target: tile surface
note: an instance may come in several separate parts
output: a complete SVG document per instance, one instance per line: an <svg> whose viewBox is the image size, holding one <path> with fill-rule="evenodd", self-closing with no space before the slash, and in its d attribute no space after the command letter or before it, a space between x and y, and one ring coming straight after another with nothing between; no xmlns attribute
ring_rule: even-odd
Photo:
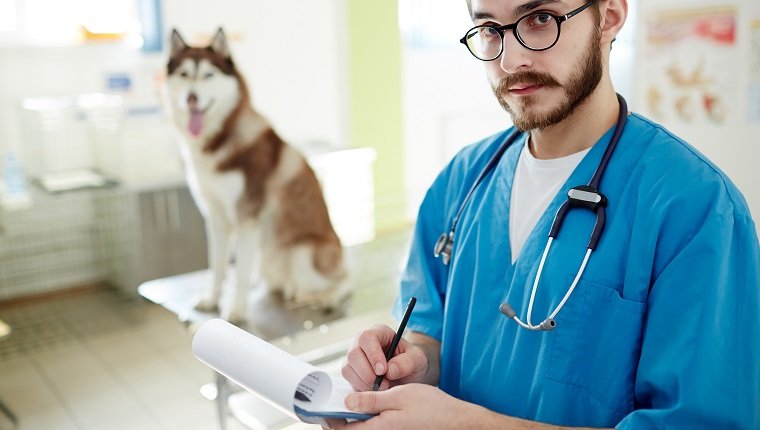
<svg viewBox="0 0 760 430"><path fill-rule="evenodd" d="M0 317L12 327L12 334L0 340L0 398L19 418L19 430L115 430L126 429L157 430L180 429L186 430L219 428L215 403L201 396L199 386L215 381L213 373L193 357L190 350L191 335L171 312L147 301L111 289L94 289L88 292L15 306L0 306ZM349 249L357 283L351 313L355 316L390 308L394 296L402 264L405 258L409 234L405 231L383 236L369 243ZM330 333L300 334L279 342L279 346L298 353L317 347L322 343L347 338L362 327L337 322ZM0 430L13 429L10 421L0 414ZM244 429L241 424L229 417L228 430Z"/></svg>

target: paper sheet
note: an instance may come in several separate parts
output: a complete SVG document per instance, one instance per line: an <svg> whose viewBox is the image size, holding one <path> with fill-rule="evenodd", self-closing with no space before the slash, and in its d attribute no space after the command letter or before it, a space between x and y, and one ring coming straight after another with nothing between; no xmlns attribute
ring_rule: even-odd
<svg viewBox="0 0 760 430"><path fill-rule="evenodd" d="M205 364L246 389L257 394L270 403L289 414L307 422L315 422L310 417L342 417L354 419L366 419L370 417L349 411L344 405L345 396L352 391L348 383L341 379L334 382L327 373L312 365L221 319L213 319L200 326L193 339L192 350L196 357Z"/></svg>

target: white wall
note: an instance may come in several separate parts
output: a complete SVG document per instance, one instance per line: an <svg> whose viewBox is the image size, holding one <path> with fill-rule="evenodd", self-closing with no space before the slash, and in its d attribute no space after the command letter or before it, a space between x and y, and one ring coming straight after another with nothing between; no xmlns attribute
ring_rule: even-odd
<svg viewBox="0 0 760 430"><path fill-rule="evenodd" d="M413 220L425 192L441 169L459 149L512 125L509 115L500 107L488 83L483 63L475 59L459 41L464 32L472 26L464 0L431 5L435 0L409 0L402 3L400 20L404 42L403 60L406 175L407 216ZM630 101L633 97L632 75L634 55L632 29L625 29L616 42L611 57L610 73L617 90ZM430 28L421 27L426 22L432 23Z"/></svg>
<svg viewBox="0 0 760 430"><path fill-rule="evenodd" d="M407 209L407 218L414 219L425 192L444 165L463 147L511 125L511 120L497 103L488 84L482 65L470 58L465 57L466 52L409 50L403 55L404 73L404 116L405 166Z"/></svg>
<svg viewBox="0 0 760 430"><path fill-rule="evenodd" d="M421 41L408 36L415 32L405 27L405 22L414 27L415 20L410 18L430 0L408 0L401 17L404 40L404 87L405 133L408 216L413 219L425 191L441 168L458 149L509 125L510 120L497 104L488 86L482 64L472 58L457 40L470 24L464 1L439 6L436 14L424 16L436 23L436 29L450 29L448 34L440 30L430 39ZM745 196L756 221L760 215L760 174L756 165L760 157L760 124L749 124L746 120L747 95L745 91L749 81L749 42L747 33L750 16L760 17L760 3L756 0L668 0L642 2L629 0L629 18L613 47L611 55L610 73L617 91L624 95L633 111L644 112L640 85L646 59L642 51L647 14L655 10L720 5L734 5L738 8L737 64L725 64L725 71L741 90L732 105L733 113L722 127L705 123L689 125L675 122L664 122L665 126L699 149L728 174Z"/></svg>
<svg viewBox="0 0 760 430"><path fill-rule="evenodd" d="M440 3L435 0L409 0L400 2L400 19L402 34L402 44L405 163L407 218L414 219L425 192L441 169L459 149L511 125L511 120L498 104L488 83L483 65L471 56L459 41L464 32L472 26L464 0Z"/></svg>
<svg viewBox="0 0 760 430"><path fill-rule="evenodd" d="M270 118L279 133L293 144L302 148L316 142L338 148L352 146L348 140L347 93L344 40L344 2L340 0L300 0L287 2L224 0L163 0L165 28L178 27L188 42L211 35L222 25L232 40L231 47L234 59L248 81L254 103L259 110ZM105 45L55 48L16 47L0 46L0 155L8 148L19 150L24 144L24 131L21 127L18 108L21 99L29 97L66 96L106 90L107 73L127 73L133 78L133 88L126 96L128 103L158 104L157 82L165 68L166 54L146 54L132 49Z"/></svg>
<svg viewBox="0 0 760 430"><path fill-rule="evenodd" d="M270 118L278 132L291 142L299 146L306 142L319 141L338 147L352 146L348 139L346 66L344 0L299 0L284 2L257 0L246 1L238 0L164 0L164 20L168 28L177 27L189 43L199 36L211 37L219 25L223 26L231 42L234 60L248 81L255 107Z"/></svg>
<svg viewBox="0 0 760 430"><path fill-rule="evenodd" d="M153 82L152 74L161 67L162 62L157 55L147 56L137 51L116 47L90 46L84 47L49 48L33 47L22 48L0 47L0 151L10 147L18 148L22 143L23 134L19 124L18 107L23 98L38 97L67 96L99 91L103 91L106 86L106 74L113 72L131 72L137 81L137 85L149 92Z"/></svg>
<svg viewBox="0 0 760 430"><path fill-rule="evenodd" d="M646 1L640 3L640 11L637 28L638 47L644 46L646 17L655 12L726 5L735 7L737 11L736 63L724 64L721 70L736 87L736 94L730 94L730 114L723 125L712 124L708 121L699 121L689 124L673 120L662 121L665 126L701 151L729 176L745 196L756 224L760 221L760 170L757 165L760 155L760 123L751 124L747 120L747 111L748 95L746 91L749 84L750 57L749 25L751 17L760 18L760 3L756 0L736 0L732 1L718 0L661 0L656 2ZM637 91L640 95L633 106L634 110L646 112L641 82L647 59L640 48L637 53Z"/></svg>

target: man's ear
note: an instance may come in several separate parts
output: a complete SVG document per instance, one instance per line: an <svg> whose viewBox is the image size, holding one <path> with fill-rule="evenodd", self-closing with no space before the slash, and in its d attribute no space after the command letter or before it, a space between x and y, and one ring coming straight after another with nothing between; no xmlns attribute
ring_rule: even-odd
<svg viewBox="0 0 760 430"><path fill-rule="evenodd" d="M627 18L628 10L627 0L610 0L601 3L601 27L602 43L611 43L620 31Z"/></svg>
<svg viewBox="0 0 760 430"><path fill-rule="evenodd" d="M188 48L188 46L183 39L178 31L173 27L170 37L170 57L174 57L181 52Z"/></svg>
<svg viewBox="0 0 760 430"><path fill-rule="evenodd" d="M209 47L211 49L215 52L221 56L225 58L230 57L230 53L226 37L221 27L219 27Z"/></svg>

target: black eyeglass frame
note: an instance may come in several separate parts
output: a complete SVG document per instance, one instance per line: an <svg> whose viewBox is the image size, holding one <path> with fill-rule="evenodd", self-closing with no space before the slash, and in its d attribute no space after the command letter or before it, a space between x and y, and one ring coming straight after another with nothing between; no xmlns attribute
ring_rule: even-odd
<svg viewBox="0 0 760 430"><path fill-rule="evenodd" d="M460 43L464 44L472 55L476 58L482 61L491 61L495 60L501 56L504 50L504 34L507 30L511 30L517 41L524 47L532 51L544 51L549 49L556 45L560 37L561 31L561 24L569 19L585 10L597 0L591 0L586 3L564 15L558 16L548 12L532 12L523 16L513 23L501 26L487 25L481 25L470 28L460 40ZM547 47L538 49L528 46L518 33L517 28L520 22L524 19L537 14L544 14L552 17L557 22L557 35L554 41ZM481 58L475 54L467 43L468 35L475 30L482 28L489 28L496 31L499 35L501 40L499 52L493 58L487 59Z"/></svg>

